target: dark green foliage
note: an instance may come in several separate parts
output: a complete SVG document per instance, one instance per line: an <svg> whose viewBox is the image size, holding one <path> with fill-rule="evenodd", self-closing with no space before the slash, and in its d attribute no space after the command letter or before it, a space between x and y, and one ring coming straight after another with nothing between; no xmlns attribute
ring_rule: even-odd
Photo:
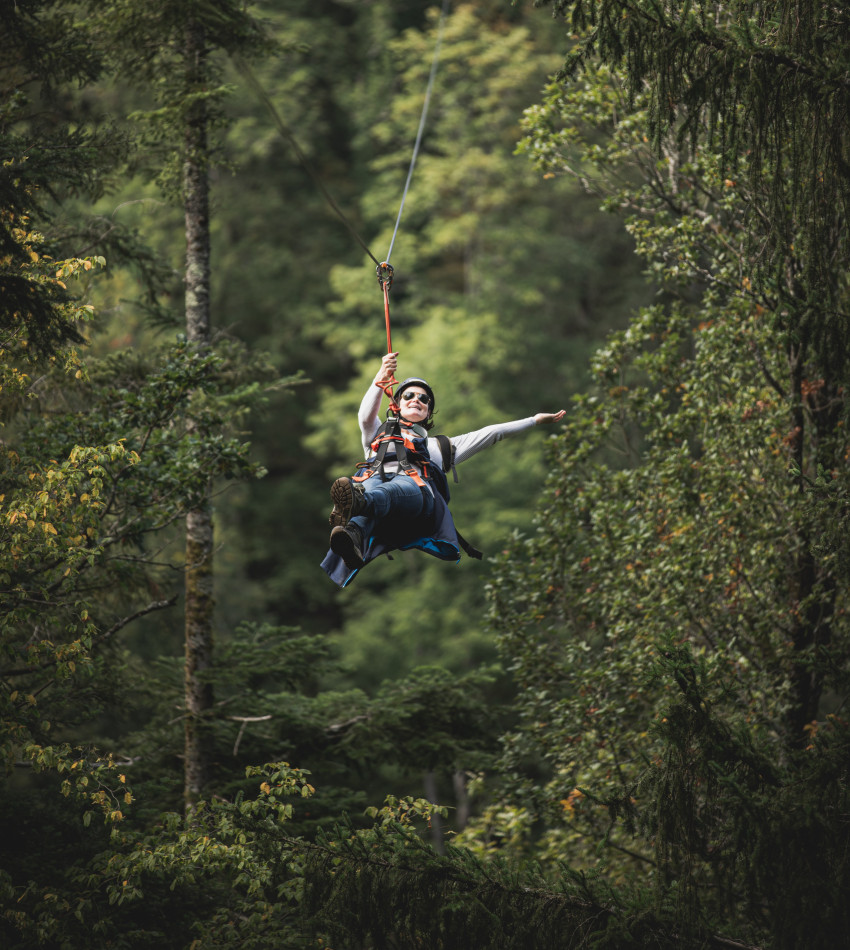
<svg viewBox="0 0 850 950"><path fill-rule="evenodd" d="M839 817L846 812L850 732L845 721L831 716L803 752L777 759L770 744L764 744L731 713L739 686L731 678L721 682L687 651L676 647L659 660L658 675L675 680L679 693L656 727L663 742L663 758L636 783L635 796L652 804L641 816L642 832L656 842L656 860L670 886L675 882L678 925L689 930L703 918L733 921L742 914L735 932L758 943L777 947L826 946L849 931L847 904L841 897L847 886L846 856L850 842Z"/></svg>
<svg viewBox="0 0 850 950"><path fill-rule="evenodd" d="M586 877L563 868L560 877L545 876L531 866L521 870L497 858L483 862L464 849L449 848L445 856L437 855L407 824L386 822L365 833L339 826L331 837L320 836L315 847L308 849L305 870L305 912L311 915L314 926L349 948L392 948L422 945L435 948L470 946L492 950L530 948L549 950L698 947L712 945L711 936L684 936L668 929L669 925L635 888L629 906L618 905L612 894Z"/></svg>
<svg viewBox="0 0 850 950"><path fill-rule="evenodd" d="M0 171L0 285L2 304L4 347L13 347L15 338L23 339L34 357L50 357L67 345L82 343L83 335L72 319L72 298L60 281L53 279L57 261L62 259L63 246L46 237L41 229L49 225L49 218L43 213L51 192L59 180L86 190L92 187L92 177L102 170L103 164L98 158L98 146L105 144L102 137L79 132L51 132L48 137L36 134L19 135L12 131L16 124L26 120L21 102L13 99L0 112L0 140L5 158Z"/></svg>
<svg viewBox="0 0 850 950"><path fill-rule="evenodd" d="M501 710L486 707L486 691L494 676L483 669L459 678L440 668L420 668L412 671L407 677L387 683L379 690L374 700L363 702L362 710L347 723L332 724L332 734L339 735L339 752L355 761L395 762L410 770L474 768L483 753L496 751L496 727Z"/></svg>
<svg viewBox="0 0 850 950"><path fill-rule="evenodd" d="M522 867L499 857L478 858L465 849L450 847L445 855L437 855L412 827L414 805L391 801L374 828L363 832L344 826L318 836L315 846L305 849L305 908L315 927L350 947L451 946L576 948L597 947L828 946L847 932L846 875L847 835L836 831L847 808L848 731L846 724L834 718L805 751L781 761L737 723L725 719L736 683L721 682L687 651L673 646L659 660L654 674L675 687L656 729L665 751L655 763L647 765L631 790L642 805L636 813L633 798L605 800L612 822L625 820L634 833L656 842L654 887L638 886L636 880L612 888L602 875L577 873L561 863L544 874L532 863Z"/></svg>
<svg viewBox="0 0 850 950"><path fill-rule="evenodd" d="M81 27L73 9L63 9L62 4L51 0L23 0L4 5L2 15L3 30L0 36L0 60L3 64L4 92L18 91L30 84L38 84L52 94L65 83L77 83L81 85L94 80L101 74L103 51L91 41L91 35Z"/></svg>
<svg viewBox="0 0 850 950"><path fill-rule="evenodd" d="M626 333L613 335L594 360L598 388L575 401L566 439L556 447L538 536L514 545L493 583L494 620L520 686L518 727L505 738L503 787L516 810L499 819L491 810L465 839L482 851L495 847L593 866L620 892L623 881L640 874L666 909L671 929L688 936L714 933L761 946L831 945L848 939L843 884L846 739L846 725L836 717L847 698L846 562L835 531L847 478L845 340L832 308L846 306L845 270L814 263L809 221L826 222L818 238L840 257L845 239L843 223L817 216L802 198L812 168L782 164L795 152L791 137L778 165L754 146L748 125L714 136L709 107L675 113L673 125L692 119L682 136L658 115L670 87L665 70L698 33L693 29L676 50L662 42L667 10L651 8L599 6L600 19L586 42L623 67L625 75L585 58L577 83L552 86L546 105L531 113L526 146L545 168L574 175L626 213L640 253L673 301L640 311ZM521 823L544 825L535 841L510 836ZM678 110L691 77L682 67L674 102ZM650 81L647 102L635 77ZM746 121L760 120L753 101ZM654 121L655 147L645 131Z"/></svg>
<svg viewBox="0 0 850 950"><path fill-rule="evenodd" d="M835 292L834 272L847 270L848 248L845 225L850 207L850 180L847 175L850 117L850 61L847 50L848 11L843 8L785 2L755 7L748 2L675 4L665 7L653 2L554 0L555 13L568 19L582 35L562 71L562 78L574 77L597 56L620 70L632 98L649 94L647 125L657 151L669 130L693 144L706 138L721 153L724 173L731 178L745 177L754 192L745 221L751 232L749 251L752 272L764 279L791 280L804 305L792 315L790 333L811 338L824 362L842 370L848 347L848 317L842 294ZM792 248L801 262L790 275L783 265Z"/></svg>

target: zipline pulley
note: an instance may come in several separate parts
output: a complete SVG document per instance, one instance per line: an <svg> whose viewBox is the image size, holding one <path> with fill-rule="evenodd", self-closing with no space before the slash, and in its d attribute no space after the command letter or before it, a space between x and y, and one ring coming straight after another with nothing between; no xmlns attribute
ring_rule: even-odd
<svg viewBox="0 0 850 950"><path fill-rule="evenodd" d="M386 286L387 291L392 286L394 273L394 269L387 261L377 264L376 270L378 282L382 289Z"/></svg>

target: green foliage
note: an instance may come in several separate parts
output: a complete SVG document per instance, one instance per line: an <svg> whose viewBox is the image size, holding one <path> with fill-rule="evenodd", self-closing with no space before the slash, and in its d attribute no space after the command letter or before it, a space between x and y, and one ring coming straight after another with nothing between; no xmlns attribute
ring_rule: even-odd
<svg viewBox="0 0 850 950"><path fill-rule="evenodd" d="M139 124L140 141L147 149L141 164L156 178L157 186L172 199L182 194L183 163L190 146L184 132L200 109L205 119L205 136L224 127L223 103L233 89L221 80L224 56L272 48L260 24L243 4L227 2L204 4L177 1L162 9L136 0L117 0L109 3L88 4L89 25L109 59L112 73L139 84L154 101L126 116L130 122ZM204 151L191 156L205 168L214 163L217 148L212 140ZM194 58L188 54L193 30L203 39Z"/></svg>
<svg viewBox="0 0 850 950"><path fill-rule="evenodd" d="M78 721L87 705L89 718L99 709L95 696L107 676L111 642L131 621L175 603L173 556L166 553L169 527L193 505L212 477L250 477L257 473L242 443L221 433L221 411L232 411L233 389L219 357L199 354L179 343L155 370L135 360L119 360L109 367L100 367L76 387L80 408L73 412L52 403L52 389L42 381L38 411L16 421L16 447L7 444L3 453L2 540L0 568L4 607L0 619L6 706L3 731L4 756L10 765L30 738L40 741L59 724ZM201 426L189 434L180 422L192 399L202 407L194 413ZM229 398L216 405L216 388L225 383Z"/></svg>
<svg viewBox="0 0 850 950"><path fill-rule="evenodd" d="M843 292L836 292L834 273L846 270L847 247L845 223L849 193L844 169L848 146L843 118L850 108L847 86L846 10L826 12L816 4L781 3L756 9L747 3L725 3L720 11L712 4L698 2L659 7L653 2L624 3L619 0L598 4L557 0L552 5L578 32L576 48L568 57L562 76L576 76L595 56L621 70L630 98L648 97L647 130L657 153L670 130L680 142L696 143L706 138L719 151L725 176L747 180L752 198L744 210L752 275L768 281L787 274L782 267L790 255L799 260L794 275L797 295L816 316L805 330L815 338L822 361L844 360L847 349L847 315Z"/></svg>
<svg viewBox="0 0 850 950"><path fill-rule="evenodd" d="M6 908L2 918L15 947L53 946L69 947L90 945L91 938L116 947L203 945L213 947L260 947L273 936L276 946L298 948L306 945L293 921L301 893L301 860L284 828L295 810L289 799L305 801L315 792L305 772L281 762L247 770L253 794L228 802L199 803L190 823L179 814L162 814L157 825L146 832L128 819L116 826L102 852L77 857L69 867L58 870L50 890L31 884L11 906L12 889L4 882Z"/></svg>
<svg viewBox="0 0 850 950"><path fill-rule="evenodd" d="M595 869L619 889L637 873L652 887L675 928L689 936L734 932L735 939L779 946L826 943L847 929L842 901L831 889L846 839L833 818L842 810L844 723L833 718L847 698L846 566L832 528L847 475L843 349L826 354L816 326L847 299L843 273L832 272L827 286L809 281L809 241L790 212L784 223L794 234L767 271L751 253L753 236L779 252L749 215L783 188L789 209L796 180L764 165L752 176L742 137L737 161L713 146L708 126L693 136L645 138L653 101L621 91L634 79L589 64L575 84L551 86L545 104L529 113L524 146L546 170L573 175L627 216L627 225L666 296L598 350L593 362L595 387L576 399L564 439L552 447L550 479L536 537L516 539L491 585L492 616L503 656L520 685L518 726L507 735L495 803L461 839L483 854L494 850ZM786 912L793 892L794 920Z"/></svg>
<svg viewBox="0 0 850 950"><path fill-rule="evenodd" d="M406 677L385 683L373 700L361 701L361 710L344 723L333 723L329 729L339 737L337 755L350 757L352 761L371 761L376 764L395 762L411 771L464 769L480 765L482 754L494 752L498 709L488 709L485 698L493 676L483 669L459 678L439 668L417 668ZM331 695L323 701L333 703L335 698Z"/></svg>
<svg viewBox="0 0 850 950"><path fill-rule="evenodd" d="M461 529L495 556L488 632L478 563L451 570L415 554L369 568L350 591L334 595L317 566L325 541L326 480L360 456L354 414L384 344L376 282L261 110L218 58L208 88L175 98L173 59L191 17L205 19L209 42L231 51L265 42L252 20L231 5L112 3L84 25L19 3L16 35L71 53L43 84L96 73L101 39L121 31L127 76L162 77L155 100L118 90L118 110L149 113L151 136L137 166L157 175L180 146L162 125L200 104L236 117L221 145L243 174L215 173L218 325L269 351L277 369L249 367L228 334L213 353L151 343L152 331L121 321L132 296L158 309L180 285L154 278L179 262L167 219L133 178L98 205L97 231L66 203L61 228L48 218L65 154L68 187L96 194L121 139L45 134L8 75L0 265L26 289L4 319L2 531L0 557L4 754L18 769L0 787L11 856L1 878L3 942L15 946L396 946L830 946L846 942L847 681L847 467L843 147L843 116L841 14L803 9L794 35L786 10L687 7L555 4L575 16L573 80L562 78L518 121L556 61L553 33L502 2L457 7L449 18L427 134L394 253L393 326L404 374L424 373L438 391L438 429L450 434L572 402L568 426L543 446L529 433L462 467L453 505ZM293 4L266 19L278 55L256 69L316 169L373 244L388 241L436 36L424 7L381 2L376 6ZM204 674L219 702L207 715L216 796L179 817L183 670L163 608L182 569L170 526L201 498L210 479L255 475L265 465L272 477L240 486L224 529L217 662ZM660 293L590 356L598 338L645 298L629 255L634 246ZM118 206L155 249L137 262L138 290L122 262L135 255L128 231L112 229ZM118 317L91 322L101 258L108 259ZM446 807L449 776L467 778L476 810L470 825ZM303 368L314 381L278 402L271 380ZM120 331L137 349L82 363L78 350L87 335L100 355L115 349ZM250 406L262 442L252 457L243 440ZM627 235L595 216L600 203L624 216ZM549 475L534 532L526 526L545 469ZM433 772L440 806L410 787ZM478 666L492 657L495 632L504 670ZM534 167L513 155L517 134ZM441 854L443 821L457 833ZM61 99L70 115L87 99Z"/></svg>
<svg viewBox="0 0 850 950"><path fill-rule="evenodd" d="M465 944L483 948L526 947L564 948L665 947L697 946L666 930L662 915L645 904L638 908L641 895L635 890L635 902L627 912L598 898L598 890L584 875L567 872L556 882L531 866L521 870L499 859L482 862L465 849L450 848L444 857L434 853L411 826L410 817L418 814L430 820L432 812L424 803L390 801L374 828L360 832L344 827L337 828L333 837L321 837L308 852L305 870L305 911L312 915L314 926L353 947L388 947L421 944L441 949Z"/></svg>

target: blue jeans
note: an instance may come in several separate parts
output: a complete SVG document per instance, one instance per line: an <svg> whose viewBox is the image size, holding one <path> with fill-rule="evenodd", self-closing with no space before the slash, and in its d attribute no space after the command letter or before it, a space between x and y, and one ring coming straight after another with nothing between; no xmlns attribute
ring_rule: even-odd
<svg viewBox="0 0 850 950"><path fill-rule="evenodd" d="M434 499L430 492L419 487L411 477L401 474L388 476L388 480L383 482L377 473L362 483L366 494L367 512L350 519L363 533L364 543L373 535L384 520L389 519L396 521L430 516L434 510Z"/></svg>

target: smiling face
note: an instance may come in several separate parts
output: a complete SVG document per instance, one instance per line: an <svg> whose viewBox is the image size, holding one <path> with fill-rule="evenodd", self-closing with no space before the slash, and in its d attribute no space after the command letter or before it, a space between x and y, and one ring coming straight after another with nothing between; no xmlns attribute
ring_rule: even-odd
<svg viewBox="0 0 850 950"><path fill-rule="evenodd" d="M413 385L404 390L400 397L399 402L402 418L411 423L422 423L428 419L430 412L430 398L421 386Z"/></svg>

